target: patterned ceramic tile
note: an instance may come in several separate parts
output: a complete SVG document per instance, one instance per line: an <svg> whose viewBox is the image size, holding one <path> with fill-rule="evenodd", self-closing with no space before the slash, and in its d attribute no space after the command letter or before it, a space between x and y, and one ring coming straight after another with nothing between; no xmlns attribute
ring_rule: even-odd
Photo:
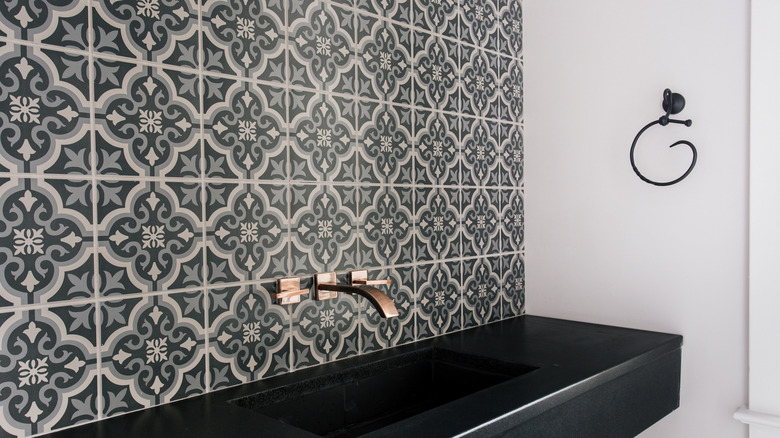
<svg viewBox="0 0 780 438"><path fill-rule="evenodd" d="M443 113L420 110L415 110L416 135L414 153L415 183L426 185L457 185L459 181L459 164L461 157L459 142L459 125L457 116Z"/></svg>
<svg viewBox="0 0 780 438"><path fill-rule="evenodd" d="M307 274L330 271L342 271L357 267L357 237L356 186L305 185L291 185L291 240L292 274Z"/></svg>
<svg viewBox="0 0 780 438"><path fill-rule="evenodd" d="M414 31L414 63L413 67L414 83L414 105L422 107L454 112L458 111L460 69L458 54L459 47L454 41L420 31Z"/></svg>
<svg viewBox="0 0 780 438"><path fill-rule="evenodd" d="M140 0L134 4L109 0L93 0L93 25L96 38L94 50L101 53L197 68L199 47L198 40L198 7L197 0L171 0L167 1L149 0Z"/></svg>
<svg viewBox="0 0 780 438"><path fill-rule="evenodd" d="M460 256L460 235L461 231L460 220L461 205L460 200L460 193L459 189L441 188L429 188L421 187L416 189L415 196L415 261L425 261L456 257Z"/></svg>
<svg viewBox="0 0 780 438"><path fill-rule="evenodd" d="M502 120L517 123L521 122L523 115L523 68L522 61L501 56L500 59L500 69L501 75L499 81L500 85L499 89L500 101L500 115Z"/></svg>
<svg viewBox="0 0 780 438"><path fill-rule="evenodd" d="M460 0L460 37L462 42L469 43L490 50L497 51L499 47L498 38L498 22L499 20L497 0Z"/></svg>
<svg viewBox="0 0 780 438"><path fill-rule="evenodd" d="M4 168L17 172L53 173L86 175L91 173L89 157L89 81L87 75L87 57L37 49L13 44L0 48L0 69L3 73L0 82L0 135L2 140L0 163Z"/></svg>
<svg viewBox="0 0 780 438"><path fill-rule="evenodd" d="M441 335L462 329L462 323L461 262L440 262L440 263L421 265L417 266L416 292L417 326L417 339L419 340Z"/></svg>
<svg viewBox="0 0 780 438"><path fill-rule="evenodd" d="M106 79L100 88L96 87L96 145L100 174L106 175L185 176L177 172L186 167L185 162L199 159L200 142L197 75L189 82L182 82L175 72L119 62L99 62L95 63L98 77Z"/></svg>
<svg viewBox="0 0 780 438"><path fill-rule="evenodd" d="M287 178L286 123L286 91L281 88L259 85L241 81L231 81L223 101L204 107L204 146L207 156L213 157L207 168L225 176L249 179L282 180Z"/></svg>
<svg viewBox="0 0 780 438"><path fill-rule="evenodd" d="M501 248L502 252L513 252L520 251L524 242L524 201L522 192L519 190L501 190L501 204L502 208L501 219Z"/></svg>
<svg viewBox="0 0 780 438"><path fill-rule="evenodd" d="M293 337L292 341L293 353L293 369L299 369L339 359L350 357L359 354L359 330L357 298L347 294L338 294L337 298L321 301L311 299L303 301L299 304L293 305Z"/></svg>
<svg viewBox="0 0 780 438"><path fill-rule="evenodd" d="M460 96L461 102L460 107L461 113L495 119L499 118L499 80L499 57L492 53L466 46L461 46L461 69L462 75Z"/></svg>
<svg viewBox="0 0 780 438"><path fill-rule="evenodd" d="M381 317L374 307L368 300L360 298L362 332L362 354L415 341L414 325L415 319L414 289L414 267L401 267L380 270L368 270L369 278L386 278L393 281L390 285L380 287L394 303L399 313L397 317L387 319Z"/></svg>
<svg viewBox="0 0 780 438"><path fill-rule="evenodd" d="M412 79L411 75L412 57L411 31L408 27L391 23L371 16L360 14L358 18L358 81L357 90L359 97L375 99L401 104L412 104Z"/></svg>
<svg viewBox="0 0 780 438"><path fill-rule="evenodd" d="M525 285L524 281L525 273L524 260L522 254L515 254L502 256L502 319L520 315L524 313L525 299Z"/></svg>
<svg viewBox="0 0 780 438"><path fill-rule="evenodd" d="M414 26L454 39L458 39L458 0L412 0L413 6L413 20Z"/></svg>
<svg viewBox="0 0 780 438"><path fill-rule="evenodd" d="M461 117L461 145L462 151L461 184L465 186L499 186L499 124L492 121Z"/></svg>
<svg viewBox="0 0 780 438"><path fill-rule="evenodd" d="M5 407L0 410L0 436L26 436L43 433L74 424L92 421L97 418L97 358L95 344L95 304L54 307L0 314L0 379L4 388L0 393L0 404Z"/></svg>
<svg viewBox="0 0 780 438"><path fill-rule="evenodd" d="M86 35L87 29L88 0L67 0L40 2L29 0L6 2L0 10L0 32L9 37L29 41L86 50L88 46Z"/></svg>
<svg viewBox="0 0 780 438"><path fill-rule="evenodd" d="M143 291L165 291L202 285L202 252L203 244L201 214L202 208L200 183L193 183L117 181L100 181L98 185L98 242L100 278L111 282L101 284L101 295L122 294L135 289ZM110 284L118 287L110 288Z"/></svg>
<svg viewBox="0 0 780 438"><path fill-rule="evenodd" d="M2 180L0 187L0 202L3 218L0 225L0 306L13 306L93 297L93 253L94 247L92 213L92 188L90 183L85 181L48 180L11 178Z"/></svg>
<svg viewBox="0 0 780 438"><path fill-rule="evenodd" d="M522 4L521 0L499 0L500 7L499 14L499 49L501 53L517 57L522 56L522 35L523 27Z"/></svg>
<svg viewBox="0 0 780 438"><path fill-rule="evenodd" d="M289 7L289 55L290 81L292 85L350 94L354 94L355 88L354 66L355 62L355 45L354 41L355 17L351 10L324 2L313 0L291 0Z"/></svg>
<svg viewBox="0 0 780 438"><path fill-rule="evenodd" d="M464 328L482 325L499 320L501 316L501 296L500 265L501 259L497 257L487 257L489 258L467 259L463 261L463 276Z"/></svg>
<svg viewBox="0 0 780 438"><path fill-rule="evenodd" d="M464 188L462 192L464 208L462 221L463 239L463 256L498 254L501 250L501 240L498 235L502 224L502 219L499 213L500 209L499 191L495 189L478 189Z"/></svg>
<svg viewBox="0 0 780 438"><path fill-rule="evenodd" d="M290 370L290 337L289 328L290 318L287 307L273 304L269 294L276 285L272 283L261 284L210 290L208 294L209 298L209 319L210 389L216 389L248 382L285 372Z"/></svg>
<svg viewBox="0 0 780 438"><path fill-rule="evenodd" d="M203 6L204 70L282 83L285 81L285 16L283 0L261 0L250 2L244 2L225 0L205 0Z"/></svg>
<svg viewBox="0 0 780 438"><path fill-rule="evenodd" d="M209 283L221 283L238 279L245 281L282 276L287 274L288 243L288 227L287 220L288 190L285 185L250 184L242 185L235 185L231 184L224 187L221 198L212 198L206 225L208 251L207 256L207 278ZM217 189L208 194L218 194Z"/></svg>
<svg viewBox="0 0 780 438"><path fill-rule="evenodd" d="M166 403L204 393L206 385L204 312L204 291L166 294L101 303L102 368L103 414L109 416Z"/></svg>
<svg viewBox="0 0 780 438"><path fill-rule="evenodd" d="M368 186L359 188L360 206L360 266L387 266L397 264L410 263L414 260L413 255L413 189L409 187L388 187Z"/></svg>
<svg viewBox="0 0 780 438"><path fill-rule="evenodd" d="M355 121L355 103L353 99L319 93L291 90L290 137L291 150L290 155L293 180L352 182L356 181L356 147L354 127Z"/></svg>
<svg viewBox="0 0 780 438"><path fill-rule="evenodd" d="M500 167L501 179L501 185L504 187L512 187L519 188L524 180L524 160L523 133L521 127L517 125L501 124L501 132L500 136L501 140L501 163Z"/></svg>
<svg viewBox="0 0 780 438"><path fill-rule="evenodd" d="M359 167L359 178L361 182L370 183L411 184L413 181L412 112L409 108L366 101L359 101L359 115L358 124L360 128L358 135Z"/></svg>
<svg viewBox="0 0 780 438"><path fill-rule="evenodd" d="M411 17L411 10L410 5L413 0L355 0L356 6L359 10L368 12L398 22L409 25Z"/></svg>

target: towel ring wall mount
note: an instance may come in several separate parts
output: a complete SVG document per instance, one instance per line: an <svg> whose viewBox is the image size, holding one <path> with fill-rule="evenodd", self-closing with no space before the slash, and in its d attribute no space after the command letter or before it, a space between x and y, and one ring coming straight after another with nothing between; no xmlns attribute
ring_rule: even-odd
<svg viewBox="0 0 780 438"><path fill-rule="evenodd" d="M681 140L670 145L670 148L683 144L687 145L692 150L692 160L690 165L683 175L676 179L666 182L661 182L653 181L641 174L636 165L634 158L634 151L639 138L647 129L657 124L662 126L666 126L670 124L682 124L689 128L692 124L692 120L678 120L669 118L671 115L680 113L684 109L685 103L684 97L680 94L671 92L668 88L663 91L663 98L662 107L665 112L659 119L649 123L642 128L635 137L630 150L630 161L633 169L639 178L648 183L658 186L667 186L675 184L681 181L689 175L693 169L697 161L697 151L693 144L686 140Z"/></svg>

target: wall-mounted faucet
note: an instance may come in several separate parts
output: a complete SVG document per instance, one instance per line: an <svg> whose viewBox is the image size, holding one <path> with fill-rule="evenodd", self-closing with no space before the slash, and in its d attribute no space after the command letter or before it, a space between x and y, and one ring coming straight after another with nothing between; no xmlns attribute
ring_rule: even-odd
<svg viewBox="0 0 780 438"><path fill-rule="evenodd" d="M390 284L393 280L368 280L366 270L350 271L350 284L338 284L336 276L334 272L319 273L314 276L315 290L315 299L319 300L323 300L335 298L338 292L357 294L367 298L383 318L389 318L398 316L398 311L392 300L384 293L373 286Z"/></svg>

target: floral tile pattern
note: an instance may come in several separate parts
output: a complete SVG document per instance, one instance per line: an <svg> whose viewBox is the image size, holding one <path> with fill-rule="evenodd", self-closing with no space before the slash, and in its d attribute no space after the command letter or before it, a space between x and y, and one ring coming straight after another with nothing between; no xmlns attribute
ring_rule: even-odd
<svg viewBox="0 0 780 438"><path fill-rule="evenodd" d="M419 265L416 272L417 278L416 282L417 298L417 336L418 340L424 339L462 329L462 317L463 309L461 283L461 262L442 262L433 264Z"/></svg>
<svg viewBox="0 0 780 438"><path fill-rule="evenodd" d="M204 65L205 70L281 83L285 82L285 18L284 3L280 0L262 0L249 3L225 0L206 0L203 5L203 20L204 50L208 63ZM222 51L226 46L229 50Z"/></svg>
<svg viewBox="0 0 780 438"><path fill-rule="evenodd" d="M501 159L500 163L501 183L501 187L514 187L519 188L524 180L524 159L523 136L522 128L518 125L501 124L501 144L500 149Z"/></svg>
<svg viewBox="0 0 780 438"><path fill-rule="evenodd" d="M359 182L367 183L411 184L413 180L412 139L413 114L408 108L399 106L382 104L366 101L359 101L360 125L361 129L358 135L359 165Z"/></svg>
<svg viewBox="0 0 780 438"><path fill-rule="evenodd" d="M374 307L367 300L359 298L360 302L362 331L362 354L415 341L414 272L413 267L400 267L392 269L369 270L369 278L391 279L392 283L381 288L395 304L399 313L398 317L387 319L381 317Z"/></svg>
<svg viewBox="0 0 780 438"><path fill-rule="evenodd" d="M66 180L47 180L12 178L0 183L0 206L3 216L0 226L0 306L15 306L94 297L92 248L94 244L92 218L92 191L89 182L73 182Z"/></svg>
<svg viewBox="0 0 780 438"><path fill-rule="evenodd" d="M501 256L502 282L502 319L520 315L524 313L525 297L525 274L524 257L519 253L517 254Z"/></svg>
<svg viewBox="0 0 780 438"><path fill-rule="evenodd" d="M499 0L500 8L498 17L500 34L499 37L499 49L501 53L516 57L522 56L522 35L523 25L522 4L521 0Z"/></svg>
<svg viewBox="0 0 780 438"><path fill-rule="evenodd" d="M101 256L99 266L101 278L121 279L129 290L162 291L199 286L203 284L202 271L202 251L203 247L200 192L200 184L143 182L123 182L99 182L98 193L98 252ZM110 289L107 283L102 285L101 294L123 293L121 287Z"/></svg>
<svg viewBox="0 0 780 438"><path fill-rule="evenodd" d="M399 104L411 104L411 94L412 86L411 69L412 61L411 28L399 25L392 25L387 21L370 16L360 14L358 18L358 80L357 92L360 97L383 100Z"/></svg>
<svg viewBox="0 0 780 438"><path fill-rule="evenodd" d="M108 0L93 0L93 17L96 33L101 36L94 49L99 53L178 65L197 66L198 40L198 7L197 0L174 0L161 2L157 0L142 0L133 7L125 3Z"/></svg>
<svg viewBox="0 0 780 438"><path fill-rule="evenodd" d="M210 326L209 331L210 377L209 388L216 389L248 382L282 373L290 370L289 342L290 338L289 327L290 316L286 308L271 304L270 294L275 285L271 283L263 283L250 286L241 286L209 290L209 314Z"/></svg>
<svg viewBox="0 0 780 438"><path fill-rule="evenodd" d="M497 51L499 47L498 40L498 36L499 18L497 0L460 0L460 35L463 42L475 45L490 50Z"/></svg>
<svg viewBox="0 0 780 438"><path fill-rule="evenodd" d="M0 288L0 436L28 437L323 363L459 330L524 313L524 193L522 0L132 0L16 0L0 10ZM393 279L385 288L401 315L386 321L362 297L347 295L321 302L308 295L292 307L273 304L274 279L297 274L310 288L312 273L335 270L341 282L353 268L369 268L371 278Z"/></svg>
<svg viewBox="0 0 780 438"><path fill-rule="evenodd" d="M355 52L354 47L355 17L351 10L317 0L291 0L289 6L289 53L290 85L351 94L355 92Z"/></svg>
<svg viewBox="0 0 780 438"><path fill-rule="evenodd" d="M413 190L408 187L388 187L370 186L360 188L360 266L386 266L409 263L413 262L413 213L414 209L413 198Z"/></svg>
<svg viewBox="0 0 780 438"><path fill-rule="evenodd" d="M414 80L414 105L422 107L454 112L458 112L460 67L458 60L458 46L454 41L420 31L414 31L414 64L413 68Z"/></svg>
<svg viewBox="0 0 780 438"><path fill-rule="evenodd" d="M463 254L467 256L497 254L501 251L501 242L499 238L499 233L502 223L499 213L500 195L499 191L495 189L468 189L464 188L462 192L464 208L463 213Z"/></svg>
<svg viewBox="0 0 780 438"><path fill-rule="evenodd" d="M91 421L97 418L96 406L97 394L97 357L95 345L95 304L83 304L76 306L53 307L35 310L18 310L8 313L0 313L0 379L3 383L3 389L0 393L0 402L4 407L0 412L0 423L3 435L25 436L52 431L68 425Z"/></svg>
<svg viewBox="0 0 780 438"><path fill-rule="evenodd" d="M499 124L493 121L463 117L461 121L461 143L462 151L461 184L465 186L499 186L499 163L500 159L499 138Z"/></svg>
<svg viewBox="0 0 780 438"><path fill-rule="evenodd" d="M459 184L459 164L461 160L458 117L450 114L420 110L416 110L415 114L416 134L414 154L415 174L415 183L423 185L446 185L450 186Z"/></svg>
<svg viewBox="0 0 780 438"><path fill-rule="evenodd" d="M357 267L357 230L356 191L354 186L336 186L292 185L291 190L291 201L290 206L292 270L294 274L307 274L330 271L341 271Z"/></svg>
<svg viewBox="0 0 780 438"><path fill-rule="evenodd" d="M357 355L360 351L359 340L358 305L356 300L361 298L345 294L339 294L337 298L321 301L307 300L293 306L293 333L292 346L293 350L292 363L295 370L334 360L341 359Z"/></svg>
<svg viewBox="0 0 780 438"><path fill-rule="evenodd" d="M461 46L461 68L462 74L460 96L460 111L466 114L494 119L499 118L499 106L498 102L499 90L499 57L493 53L467 46Z"/></svg>
<svg viewBox="0 0 780 438"><path fill-rule="evenodd" d="M290 114L291 125L290 152L292 173L291 180L355 182L356 177L355 163L356 143L354 125L356 106L354 100L342 97L303 91L293 90L291 94L292 108Z"/></svg>
<svg viewBox="0 0 780 438"><path fill-rule="evenodd" d="M524 199L522 191L518 190L501 190L501 204L502 208L501 219L501 244L502 252L516 252L522 249L524 242Z"/></svg>
<svg viewBox="0 0 780 438"><path fill-rule="evenodd" d="M107 416L153 406L204 393L206 386L204 313L204 293L202 291L159 295L116 301L107 301L101 304L102 365L101 374L104 401L103 413Z"/></svg>
<svg viewBox="0 0 780 438"><path fill-rule="evenodd" d="M88 57L47 51L19 45L10 44L0 48L0 68L4 73L0 81L0 136L3 140L0 149L0 164L8 170L30 173L90 174L91 170L89 158L89 85L86 74Z"/></svg>
<svg viewBox="0 0 780 438"><path fill-rule="evenodd" d="M417 261L434 260L456 257L460 255L460 238L461 228L460 221L461 215L460 190L443 188L418 188L415 193L415 257Z"/></svg>
<svg viewBox="0 0 780 438"><path fill-rule="evenodd" d="M489 323L501 319L501 296L500 257L490 257L486 258L463 260L463 278L464 328L468 328Z"/></svg>
<svg viewBox="0 0 780 438"><path fill-rule="evenodd" d="M186 161L198 161L199 141L198 93L197 78L194 83L182 82L165 70L120 62L100 63L95 65L106 86L96 90L95 112L97 137L96 147L102 175L125 174L125 169L135 176L158 176L162 175L177 176L178 170L186 167Z"/></svg>
<svg viewBox="0 0 780 438"><path fill-rule="evenodd" d="M411 6L412 0L355 0L356 6L359 10L368 12L385 18L406 24L410 24L411 14Z"/></svg>
<svg viewBox="0 0 780 438"><path fill-rule="evenodd" d="M523 114L523 69L521 60L507 58L502 56L500 59L500 114L502 120L512 122L518 123L522 120Z"/></svg>
<svg viewBox="0 0 780 438"><path fill-rule="evenodd" d="M223 197L214 199L214 206L220 205L220 208L215 208L206 221L207 254L206 260L208 282L212 284L240 280L246 281L277 276L284 276L287 272L288 226L286 206L289 198L287 186L281 185L251 184L242 185L227 184L221 186L221 190L206 190L210 193L220 193Z"/></svg>
<svg viewBox="0 0 780 438"><path fill-rule="evenodd" d="M223 177L271 180L285 179L287 175L286 140L286 95L284 89L268 86L260 86L241 81L226 81L222 84L225 89L224 99L204 106L204 149L207 155L212 157L207 163L209 171L216 171Z"/></svg>
<svg viewBox="0 0 780 438"><path fill-rule="evenodd" d="M22 40L51 44L66 47L87 49L86 34L87 13L89 1L83 0L63 0L43 2L23 1L6 3L0 14L0 33L5 36Z"/></svg>
<svg viewBox="0 0 780 438"><path fill-rule="evenodd" d="M413 7L413 26L454 39L458 39L458 0L411 0Z"/></svg>

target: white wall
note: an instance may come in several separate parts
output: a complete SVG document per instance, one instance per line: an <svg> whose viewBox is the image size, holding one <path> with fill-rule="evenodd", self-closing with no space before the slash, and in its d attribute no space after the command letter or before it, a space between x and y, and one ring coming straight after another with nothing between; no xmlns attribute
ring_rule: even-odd
<svg viewBox="0 0 780 438"><path fill-rule="evenodd" d="M641 436L646 437L747 437L747 427L732 419L732 413L747 400L748 96L749 0L524 0L525 49L527 313L684 334L681 407ZM634 136L643 125L660 116L662 90L668 87L683 94L688 102L681 116L693 119L693 127L657 127L648 132L638 146L638 166L657 180L672 179L687 168L690 153L681 145L678 152L665 147L679 139L689 139L699 148L699 163L689 178L674 187L655 187L638 180L629 165L628 152Z"/></svg>

